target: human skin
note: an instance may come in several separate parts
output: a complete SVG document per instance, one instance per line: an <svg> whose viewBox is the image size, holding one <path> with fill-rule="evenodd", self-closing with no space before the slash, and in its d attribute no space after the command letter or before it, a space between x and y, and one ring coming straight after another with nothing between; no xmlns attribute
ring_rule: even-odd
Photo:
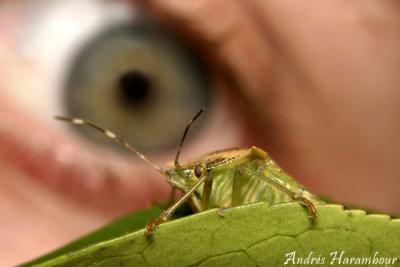
<svg viewBox="0 0 400 267"><path fill-rule="evenodd" d="M227 88L246 123L236 123L237 115L224 115L213 124L216 128L196 141L200 142L185 150L185 157L192 158L215 147L220 124L236 124L238 134L226 143L244 146L256 144L266 150L286 170L313 192L328 197L334 201L394 214L399 214L398 196L400 192L399 124L397 118L400 110L400 76L398 72L400 64L400 8L397 1L350 1L340 0L327 2L291 1L233 1L229 0L209 1L148 0L131 2L143 7L194 46L209 62L218 86ZM0 259L6 265L19 263L56 247L132 209L149 206L152 201L165 199L168 194L168 186L158 174L143 163L93 146L50 127L40 120L33 120L25 111L9 101L3 93L1 99L0 143L3 161L2 166L3 174L0 180L0 228ZM4 74L0 87L24 87L27 79L32 84L43 78L35 67L7 53L7 44L0 49L4 62L13 62L17 67L8 70L5 65L0 66ZM172 159L174 152L156 156L158 162ZM38 167L42 165L46 166L45 171Z"/></svg>

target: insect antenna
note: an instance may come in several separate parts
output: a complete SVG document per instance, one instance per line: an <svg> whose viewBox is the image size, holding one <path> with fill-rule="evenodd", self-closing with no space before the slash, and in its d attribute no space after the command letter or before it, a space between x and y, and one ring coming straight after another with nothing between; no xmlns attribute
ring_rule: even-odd
<svg viewBox="0 0 400 267"><path fill-rule="evenodd" d="M91 122L80 118L74 118L62 116L55 116L55 119L72 123L72 124L81 125L85 125L96 130L100 132L109 138L113 140L123 146L127 149L134 153L140 158L154 167L156 170L164 175L166 175L166 171L162 168L146 157L127 142L123 139L114 133L106 129L102 128Z"/></svg>
<svg viewBox="0 0 400 267"><path fill-rule="evenodd" d="M180 168L180 166L178 162L180 154L184 141L189 130L191 126L195 121L201 114L204 110L204 107L202 107L198 112L188 123L183 134L178 150L176 155L174 163L176 168Z"/></svg>

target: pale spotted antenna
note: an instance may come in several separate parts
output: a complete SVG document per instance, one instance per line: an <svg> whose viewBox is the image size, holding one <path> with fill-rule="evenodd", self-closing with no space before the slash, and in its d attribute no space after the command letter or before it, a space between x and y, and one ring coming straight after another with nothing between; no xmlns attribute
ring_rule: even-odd
<svg viewBox="0 0 400 267"><path fill-rule="evenodd" d="M167 175L166 171L162 168L149 159L137 150L126 141L120 137L116 134L106 129L102 128L91 122L80 118L74 118L62 116L55 116L55 119L72 123L72 124L81 125L85 125L96 130L100 132L106 136L111 139L133 152L140 158L151 165L159 172L164 175Z"/></svg>

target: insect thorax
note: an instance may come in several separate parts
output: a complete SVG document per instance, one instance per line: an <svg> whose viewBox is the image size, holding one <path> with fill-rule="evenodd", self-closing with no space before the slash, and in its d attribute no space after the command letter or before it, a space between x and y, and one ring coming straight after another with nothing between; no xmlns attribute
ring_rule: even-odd
<svg viewBox="0 0 400 267"><path fill-rule="evenodd" d="M293 195L288 194L283 188L300 196L306 196L316 203L318 203L317 198L305 190L286 173L264 152L256 147L248 149L234 152L229 154L237 155L228 158L218 157L214 157L221 154L212 153L210 157L203 158L203 161L195 161L185 167L192 170L197 164L201 163L207 166L212 178L212 188L208 207L229 207L259 202L264 202L270 205L279 203L288 202L293 200ZM171 171L172 177L170 183L181 190L186 192L198 179L193 176L189 179L178 176L175 169ZM201 198L203 191L204 185L201 185L194 193L191 197L192 207L198 211L204 210L201 204Z"/></svg>

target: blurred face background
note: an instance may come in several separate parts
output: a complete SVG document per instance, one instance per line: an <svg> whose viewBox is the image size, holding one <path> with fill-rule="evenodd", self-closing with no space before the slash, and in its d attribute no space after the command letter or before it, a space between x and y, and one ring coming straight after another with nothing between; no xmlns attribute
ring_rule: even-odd
<svg viewBox="0 0 400 267"><path fill-rule="evenodd" d="M329 197L333 201L393 214L399 214L400 173L399 140L400 126L398 118L400 106L400 27L399 4L395 1L338 1L326 3L298 1L180 1L172 0L130 1L64 1L37 0L33 1L1 1L0 7L0 187L0 264L5 265L17 264L49 251L134 209L150 207L151 203L167 199L169 187L162 177L148 165L95 132L55 121L53 115L79 116L114 131L156 162L166 167L173 158L186 123L203 105L207 110L190 132L183 150L182 160L189 160L218 149L256 145L268 151L285 169L314 193Z"/></svg>

